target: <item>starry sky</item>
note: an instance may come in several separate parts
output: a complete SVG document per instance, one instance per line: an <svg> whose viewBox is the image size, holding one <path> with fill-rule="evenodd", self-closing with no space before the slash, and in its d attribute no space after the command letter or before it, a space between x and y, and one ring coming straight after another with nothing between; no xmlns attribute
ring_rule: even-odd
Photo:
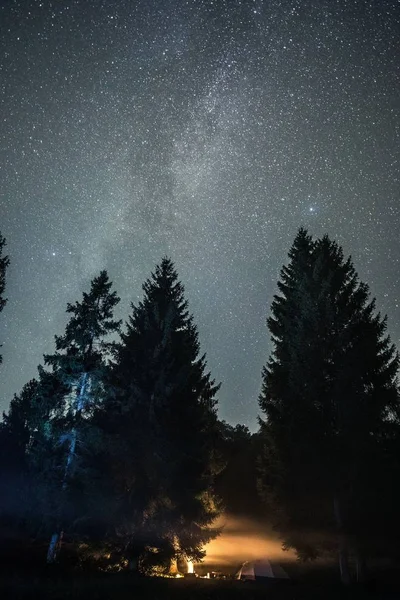
<svg viewBox="0 0 400 600"><path fill-rule="evenodd" d="M370 284L381 311L389 317L389 331L396 344L400 341L399 305L400 301L399 246L400 216L399 179L399 57L400 5L398 0L4 0L0 1L0 153L0 229L7 240L11 262L7 282L8 303L0 318L3 363L0 373L0 408L6 409L13 394L34 375L44 353L54 350L54 335L64 332L66 303L77 301L99 270L106 267L121 298L117 316L127 319L130 303L141 299L141 285L164 254L175 262L199 330L201 344L213 376L223 384L219 393L219 416L230 422L256 426L262 367L271 349L265 322L280 270L299 225L306 226L312 235L331 234L351 256L362 279Z"/></svg>

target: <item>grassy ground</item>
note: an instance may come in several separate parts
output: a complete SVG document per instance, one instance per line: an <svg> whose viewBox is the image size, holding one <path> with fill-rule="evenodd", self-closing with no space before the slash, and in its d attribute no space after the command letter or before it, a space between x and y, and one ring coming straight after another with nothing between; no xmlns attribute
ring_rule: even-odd
<svg viewBox="0 0 400 600"><path fill-rule="evenodd" d="M66 571L57 566L43 568L45 556L27 552L26 556L18 547L13 554L7 545L8 553L2 556L0 543L0 600L129 600L287 600L400 600L400 581L397 570L389 564L372 565L371 574L375 582L365 586L352 586L346 589L338 581L338 568L336 564L301 563L294 561L282 564L290 576L290 580L272 580L267 585L256 582L242 582L229 579L220 580L196 578L190 579L147 578L125 573L80 572L72 569ZM224 568L216 564L214 568L232 576L238 565L232 564ZM195 567L200 575L213 570L212 565L203 565Z"/></svg>
<svg viewBox="0 0 400 600"><path fill-rule="evenodd" d="M119 574L70 575L52 572L44 572L39 575L32 574L26 575L16 573L7 575L3 573L0 580L0 597L15 600L33 598L43 600L137 600L145 599L158 600L256 600L260 599L283 600L297 600L376 599L389 600L400 599L400 585L397 589L393 584L364 587L352 587L345 589L337 583L310 580L273 583L267 585L255 583L224 580L144 578Z"/></svg>

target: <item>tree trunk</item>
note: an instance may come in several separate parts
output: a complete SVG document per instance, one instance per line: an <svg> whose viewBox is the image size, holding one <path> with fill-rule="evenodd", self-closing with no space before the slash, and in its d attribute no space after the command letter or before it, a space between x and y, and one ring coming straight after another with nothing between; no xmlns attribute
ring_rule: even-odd
<svg viewBox="0 0 400 600"><path fill-rule="evenodd" d="M53 533L49 546L47 556L47 563L49 564L53 564L56 560L58 552L61 546L63 536L63 532L58 533Z"/></svg>
<svg viewBox="0 0 400 600"><path fill-rule="evenodd" d="M339 562L341 581L344 585L349 585L351 581L350 574L349 566L349 562L348 543L347 536L343 534L340 534L339 543Z"/></svg>
<svg viewBox="0 0 400 600"><path fill-rule="evenodd" d="M128 567L129 571L137 573L139 569L138 568L138 557L134 557L129 560Z"/></svg>
<svg viewBox="0 0 400 600"><path fill-rule="evenodd" d="M128 570L132 572L139 573L139 569L140 557L142 553L142 548L134 544L128 543L126 547L126 551L128 558Z"/></svg>
<svg viewBox="0 0 400 600"><path fill-rule="evenodd" d="M337 495L334 499L334 512L336 524L339 532L339 566L340 570L341 582L345 585L349 585L351 581L350 577L349 562L349 550L348 537L344 531L342 509L341 504Z"/></svg>
<svg viewBox="0 0 400 600"><path fill-rule="evenodd" d="M360 583L366 583L367 579L367 570L365 556L363 552L358 548L356 550L356 566L357 582Z"/></svg>
<svg viewBox="0 0 400 600"><path fill-rule="evenodd" d="M56 559L58 542L59 538L59 533L53 533L50 542L47 554L47 563L50 564L54 563Z"/></svg>
<svg viewBox="0 0 400 600"><path fill-rule="evenodd" d="M66 491L68 484L68 477L73 466L76 451L77 435L76 426L71 431L70 442L62 486L63 493ZM52 535L49 546L47 556L47 563L54 563L56 560L59 549L60 551L62 540L62 532L60 533L55 532ZM79 414L84 409L87 384L88 374L84 373L83 375L78 397L77 396L75 415Z"/></svg>

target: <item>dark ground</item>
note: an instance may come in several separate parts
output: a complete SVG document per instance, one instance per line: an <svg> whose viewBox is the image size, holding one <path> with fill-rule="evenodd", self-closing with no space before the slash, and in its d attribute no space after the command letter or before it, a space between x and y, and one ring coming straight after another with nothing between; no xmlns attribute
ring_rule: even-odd
<svg viewBox="0 0 400 600"><path fill-rule="evenodd" d="M335 563L301 563L296 561L280 562L290 576L289 580L272 580L266 584L255 582L243 582L230 579L220 579L184 578L178 579L155 577L144 577L124 572L116 573L107 573L96 571L82 571L71 567L67 570L58 565L44 567L45 553L29 552L29 549L17 545L10 550L10 544L6 545L7 553L2 552L5 548L0 542L0 600L26 600L30 599L45 600L213 600L318 600L351 600L400 600L400 586L399 569L389 562L370 564L370 582L365 585L353 585L346 588L339 583L338 568ZM213 570L213 566L204 564L196 566L197 573L202 574ZM232 575L237 568L233 564L220 569L228 575Z"/></svg>
<svg viewBox="0 0 400 600"><path fill-rule="evenodd" d="M301 580L281 581L264 584L226 580L148 578L122 574L93 574L61 573L54 571L24 574L16 572L12 573L1 573L0 586L0 598L14 600L24 599L57 600L137 600L141 599L162 600L189 600L193 599L212 600L256 600L260 599L283 600L313 600L360 599L389 600L400 599L400 585L388 580L384 583L371 583L365 586L352 586L345 588L335 581L331 581L331 576L322 572L311 574Z"/></svg>

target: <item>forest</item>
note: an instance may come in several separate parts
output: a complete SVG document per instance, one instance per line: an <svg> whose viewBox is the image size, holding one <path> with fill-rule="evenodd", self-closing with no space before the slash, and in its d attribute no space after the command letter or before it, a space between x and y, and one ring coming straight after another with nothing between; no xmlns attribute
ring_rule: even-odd
<svg viewBox="0 0 400 600"><path fill-rule="evenodd" d="M207 543L222 534L216 520L223 513L260 517L272 525L285 548L294 551L299 561L335 560L338 580L344 585L369 582L372 565L383 561L397 566L400 558L400 408L398 378L399 355L388 334L386 318L380 314L367 284L360 280L352 261L335 241L326 236L314 239L303 227L297 233L280 275L272 305L264 308L273 349L260 375L259 430L252 434L243 424L231 425L218 418L218 384L209 371L194 318L173 261L164 256L143 284L143 295L123 323L113 316L119 297L106 271L99 272L79 299L67 305L66 330L55 335L53 353L44 356L36 377L12 398L0 424L0 548L2 569L49 569L62 567L80 573L129 573L165 576L183 559L196 563L204 559ZM5 239L0 235L0 317L7 320L6 293L8 258Z"/></svg>

